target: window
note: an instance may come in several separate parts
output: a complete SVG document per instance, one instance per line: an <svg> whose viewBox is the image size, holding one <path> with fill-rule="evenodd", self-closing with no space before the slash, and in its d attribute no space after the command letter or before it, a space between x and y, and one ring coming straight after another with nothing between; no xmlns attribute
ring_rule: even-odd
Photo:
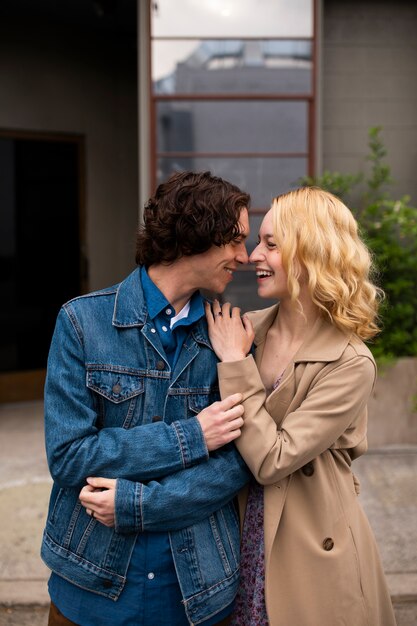
<svg viewBox="0 0 417 626"><path fill-rule="evenodd" d="M295 186L300 177L314 172L315 67L314 0L175 0L157 0L151 3L151 116L153 120L152 159L153 188L176 170L207 170L231 181L250 193L252 198L250 250L254 246L261 218L268 209L274 196ZM246 267L229 287L227 297L247 309L256 305L256 287L245 276Z"/></svg>

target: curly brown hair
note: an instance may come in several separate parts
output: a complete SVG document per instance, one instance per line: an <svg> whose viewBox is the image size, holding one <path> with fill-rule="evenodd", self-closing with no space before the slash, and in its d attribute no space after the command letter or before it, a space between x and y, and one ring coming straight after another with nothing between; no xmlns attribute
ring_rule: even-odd
<svg viewBox="0 0 417 626"><path fill-rule="evenodd" d="M170 263L183 256L189 256L205 252L213 246L223 246L239 236L239 220L242 209L249 208L250 196L231 183L213 175L209 172L182 172L173 174L166 182L159 185L153 197L149 199L144 208L144 224L139 227L136 240L136 263L147 267L156 263Z"/></svg>

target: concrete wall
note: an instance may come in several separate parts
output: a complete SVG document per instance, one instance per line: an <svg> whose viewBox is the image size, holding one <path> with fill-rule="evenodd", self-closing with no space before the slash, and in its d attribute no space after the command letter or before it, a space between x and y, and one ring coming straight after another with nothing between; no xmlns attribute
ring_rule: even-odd
<svg viewBox="0 0 417 626"><path fill-rule="evenodd" d="M396 444L407 445L417 444L417 358L406 357L399 359L384 367L379 367L378 379L368 406L369 411L368 428L368 442L370 448Z"/></svg>
<svg viewBox="0 0 417 626"><path fill-rule="evenodd" d="M86 212L87 254L89 265L89 288L94 289L106 286L120 279L134 266L134 235L138 216L137 107L136 50L121 38L116 39L109 33L94 33L77 26L25 24L23 14L21 20L1 19L0 27L0 128L47 132L75 133L84 135L86 144Z"/></svg>
<svg viewBox="0 0 417 626"><path fill-rule="evenodd" d="M364 156L367 152L367 132L370 126L383 126L382 136L388 151L388 161L397 184L394 191L398 194L410 193L415 205L417 201L417 97L417 4L410 0L386 1L358 0L323 0L322 86L322 127L323 168L354 173L364 166Z"/></svg>

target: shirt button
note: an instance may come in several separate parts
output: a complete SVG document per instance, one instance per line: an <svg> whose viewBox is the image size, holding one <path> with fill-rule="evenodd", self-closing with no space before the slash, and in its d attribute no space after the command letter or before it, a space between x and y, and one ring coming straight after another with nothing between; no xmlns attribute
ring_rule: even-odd
<svg viewBox="0 0 417 626"><path fill-rule="evenodd" d="M168 328L164 325L163 327L162 325L162 330L165 332L167 332Z"/></svg>
<svg viewBox="0 0 417 626"><path fill-rule="evenodd" d="M165 311L167 315L171 315L172 311L172 309L168 308L167 307L166 311Z"/></svg>
<svg viewBox="0 0 417 626"><path fill-rule="evenodd" d="M165 364L164 361L161 360L156 363L156 369L159 370L163 370L165 368Z"/></svg>
<svg viewBox="0 0 417 626"><path fill-rule="evenodd" d="M155 578L155 574L153 572L149 572L147 576L149 580L153 580Z"/></svg>
<svg viewBox="0 0 417 626"><path fill-rule="evenodd" d="M152 333L156 333L156 329L154 328L152 328L150 329Z"/></svg>

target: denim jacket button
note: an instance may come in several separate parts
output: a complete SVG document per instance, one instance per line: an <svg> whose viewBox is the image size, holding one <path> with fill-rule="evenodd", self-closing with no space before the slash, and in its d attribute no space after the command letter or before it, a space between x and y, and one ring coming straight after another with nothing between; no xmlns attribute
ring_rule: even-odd
<svg viewBox="0 0 417 626"><path fill-rule="evenodd" d="M157 370L163 370L165 367L165 362L161 360L157 362L156 365Z"/></svg>
<svg viewBox="0 0 417 626"><path fill-rule="evenodd" d="M162 416L156 415L152 417L152 422L159 422L163 420Z"/></svg>
<svg viewBox="0 0 417 626"><path fill-rule="evenodd" d="M113 393L118 394L120 393L121 389L121 385L117 383L112 387L112 389Z"/></svg>
<svg viewBox="0 0 417 626"><path fill-rule="evenodd" d="M102 581L102 584L104 588L111 588L112 586L112 581L108 579L106 579Z"/></svg>

